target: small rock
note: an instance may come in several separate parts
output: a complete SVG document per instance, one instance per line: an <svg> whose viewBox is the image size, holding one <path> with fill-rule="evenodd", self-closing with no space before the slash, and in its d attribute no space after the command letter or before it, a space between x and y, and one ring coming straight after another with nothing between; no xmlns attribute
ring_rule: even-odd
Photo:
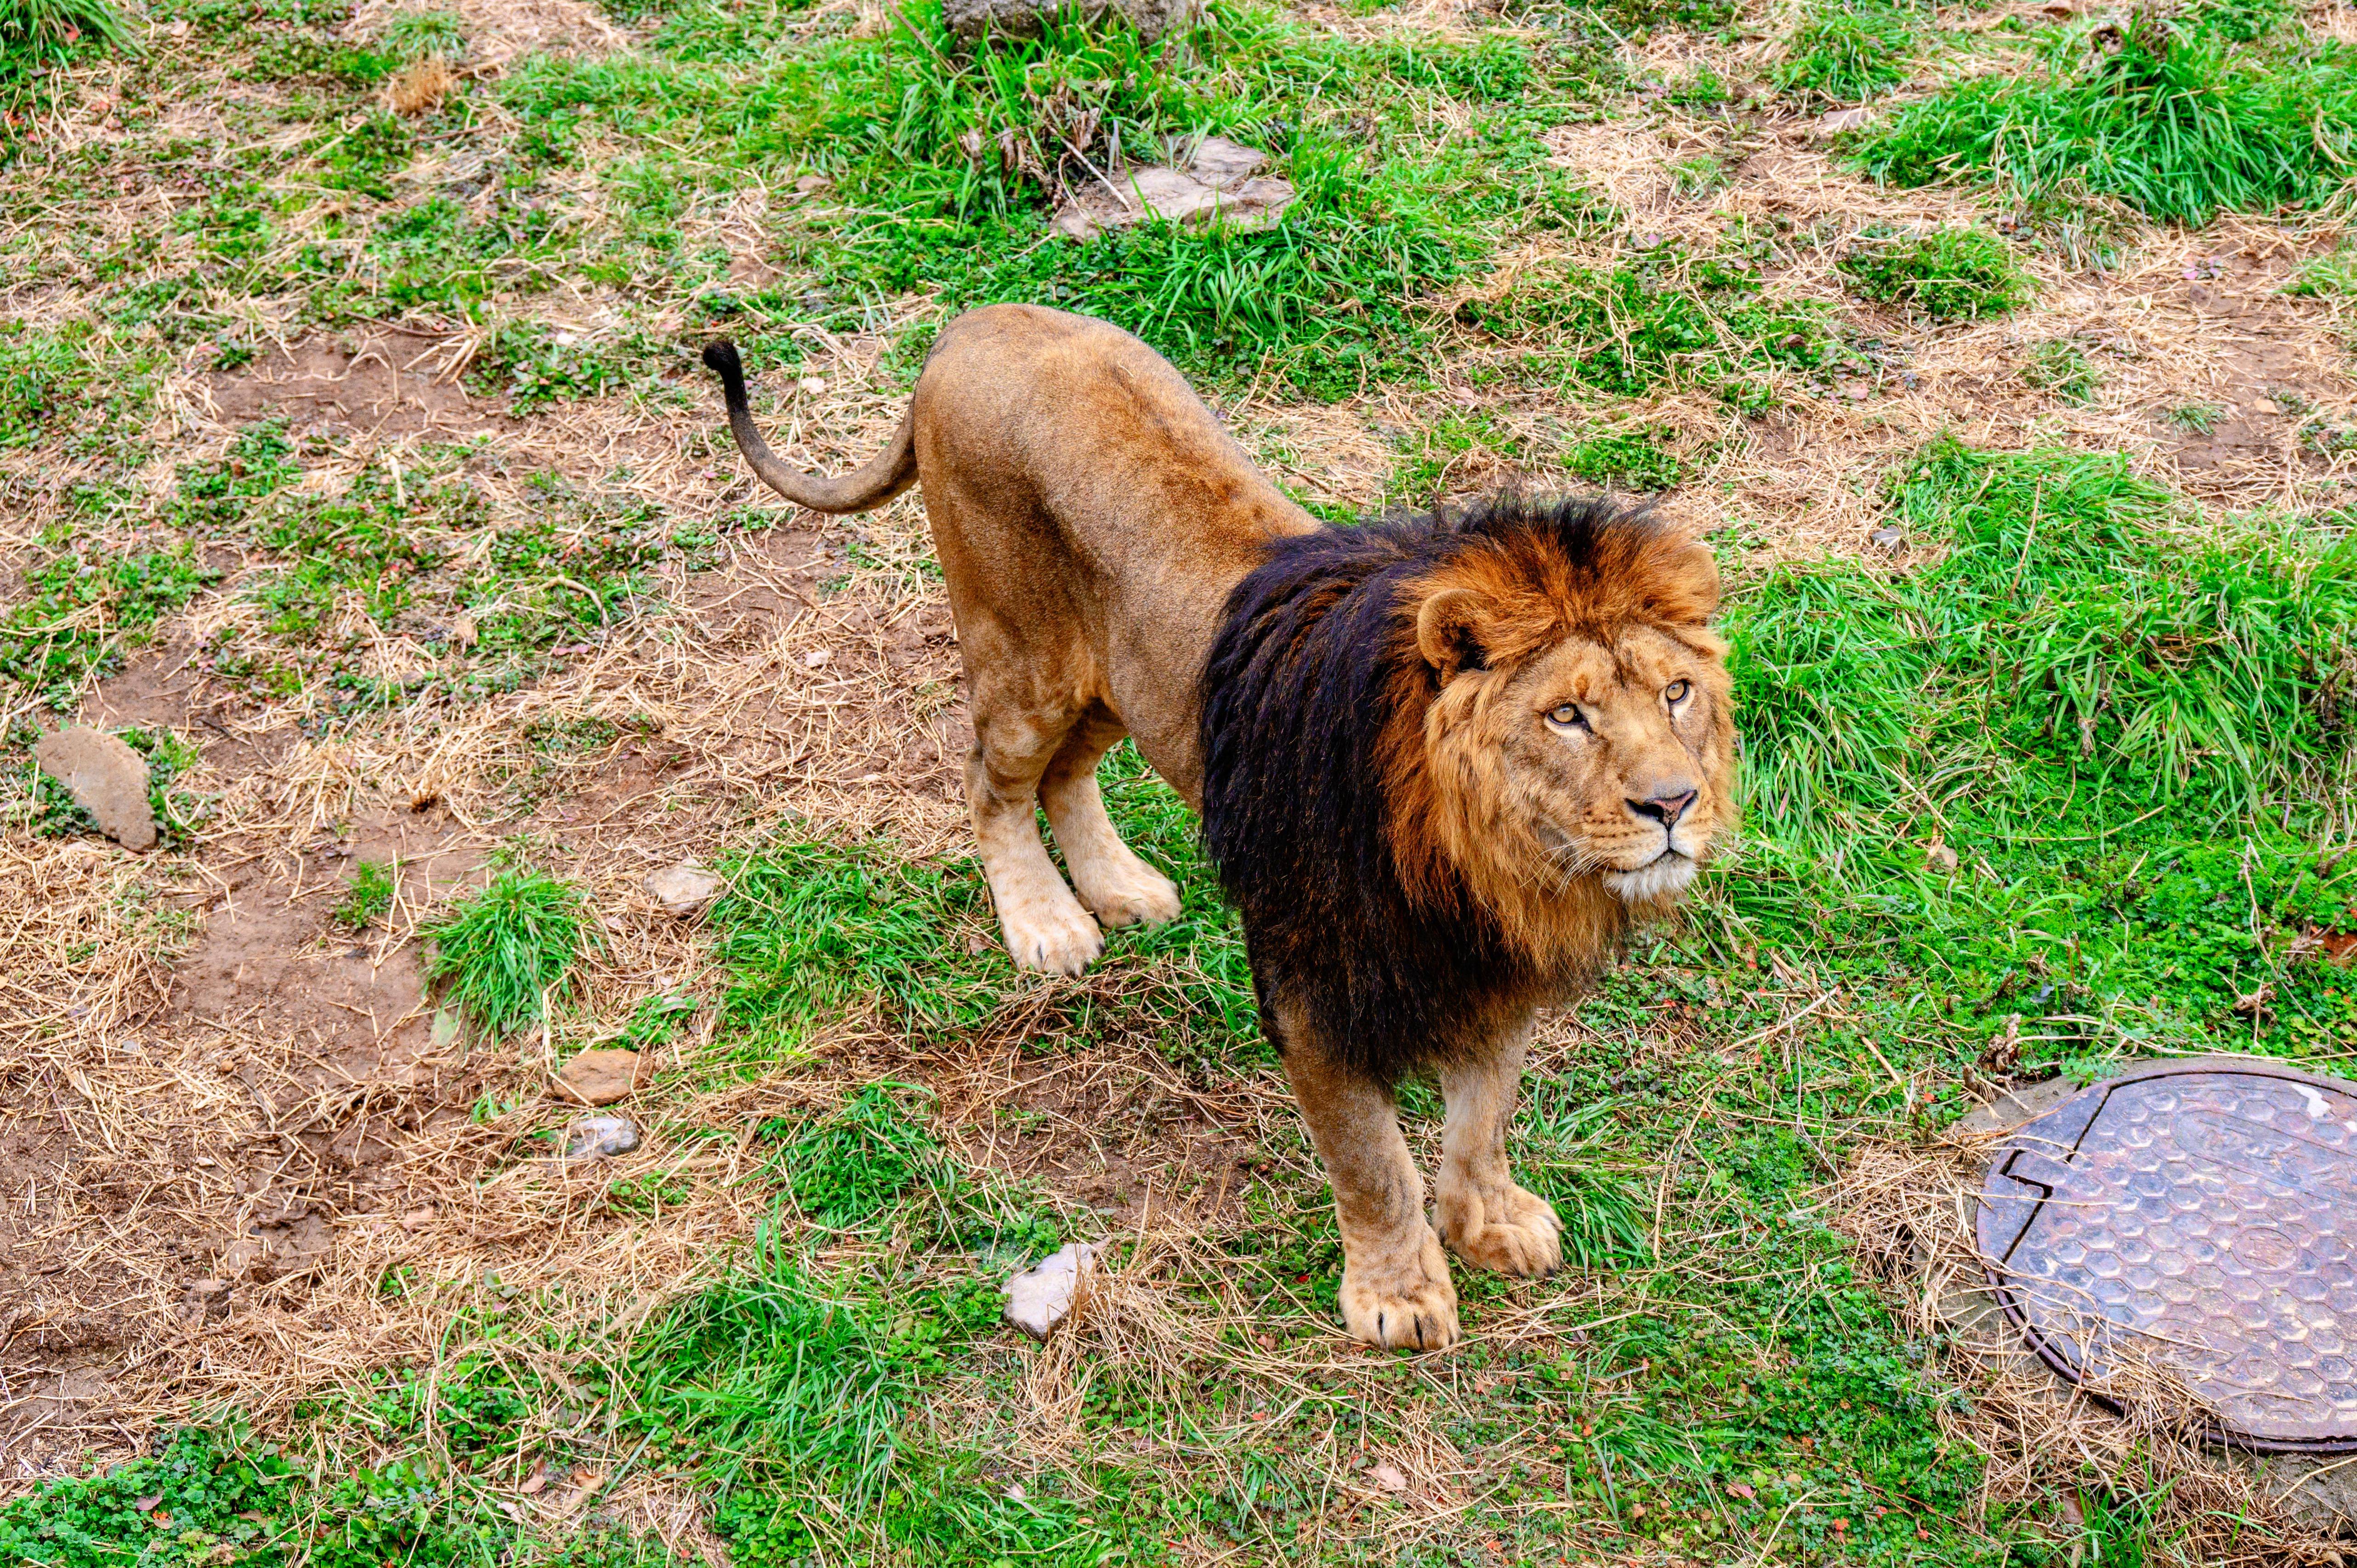
<svg viewBox="0 0 2357 1568"><path fill-rule="evenodd" d="M569 1159L609 1157L631 1152L640 1145L639 1129L629 1118L619 1116L600 1116L577 1119L566 1128L565 1156Z"/></svg>
<svg viewBox="0 0 2357 1568"><path fill-rule="evenodd" d="M43 736L35 746L35 757L41 770L59 782L96 821L102 833L129 849L142 852L155 846L158 834L149 801L150 774L146 760L117 736L82 726L71 726Z"/></svg>
<svg viewBox="0 0 2357 1568"><path fill-rule="evenodd" d="M792 186L793 194L802 197L816 195L831 188L831 180L825 177L815 175L803 175L796 178Z"/></svg>
<svg viewBox="0 0 2357 1568"><path fill-rule="evenodd" d="M650 874L641 886L669 914L684 918L699 912L723 887L722 878L688 860Z"/></svg>
<svg viewBox="0 0 2357 1568"><path fill-rule="evenodd" d="M1943 874L1953 873L1959 866L1959 857L1953 850L1936 839L1925 848L1925 863L1928 869Z"/></svg>
<svg viewBox="0 0 2357 1568"><path fill-rule="evenodd" d="M2271 414L2278 414L2284 412L2282 406L2274 400L2263 397L2255 400L2252 406L2258 413Z"/></svg>
<svg viewBox="0 0 2357 1568"><path fill-rule="evenodd" d="M831 650L824 648L817 648L803 655L802 662L805 668L815 670L824 665L831 659Z"/></svg>
<svg viewBox="0 0 2357 1568"><path fill-rule="evenodd" d="M1393 1494L1404 1492L1407 1486L1407 1478L1396 1466L1387 1462L1378 1462L1369 1466L1366 1473L1370 1482L1377 1490Z"/></svg>
<svg viewBox="0 0 2357 1568"><path fill-rule="evenodd" d="M1045 1339L1057 1323L1069 1315L1077 1297L1082 1278L1092 1268L1095 1255L1092 1246L1074 1241L1031 1266L1013 1275L1001 1287L1008 1298L1004 1310L1006 1320L1038 1338Z"/></svg>
<svg viewBox="0 0 2357 1568"><path fill-rule="evenodd" d="M1825 138L1868 125L1874 118L1872 110L1861 107L1855 107L1830 112L1820 118L1813 128L1813 134L1819 138Z"/></svg>
<svg viewBox="0 0 2357 1568"><path fill-rule="evenodd" d="M627 1097L636 1088L640 1058L637 1052L624 1049L598 1049L580 1052L557 1073L557 1088L582 1104L596 1106L609 1104Z"/></svg>
<svg viewBox="0 0 2357 1568"><path fill-rule="evenodd" d="M799 384L801 391L806 394L815 396L823 394L828 390L828 383L822 378L813 376L800 378Z"/></svg>

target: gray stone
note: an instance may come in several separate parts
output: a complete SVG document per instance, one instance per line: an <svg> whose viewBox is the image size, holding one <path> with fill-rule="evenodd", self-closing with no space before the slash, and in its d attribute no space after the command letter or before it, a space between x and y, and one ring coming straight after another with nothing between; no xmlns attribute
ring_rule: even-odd
<svg viewBox="0 0 2357 1568"><path fill-rule="evenodd" d="M1058 1323L1070 1314L1077 1299L1082 1278L1092 1269L1095 1256L1093 1247L1074 1241L1011 1277L1001 1287L1007 1299L1004 1311L1007 1321L1043 1341Z"/></svg>
<svg viewBox="0 0 2357 1568"><path fill-rule="evenodd" d="M1065 9L1059 0L944 0L943 16L946 25L961 38L978 38L991 34L1017 38L1038 38L1043 30L1043 17ZM1150 40L1173 31L1183 31L1194 26L1203 13L1201 0L1082 0L1082 20L1091 24L1114 13L1126 16L1143 38Z"/></svg>
<svg viewBox="0 0 2357 1568"><path fill-rule="evenodd" d="M1815 135L1820 138L1829 138L1846 132L1863 128L1871 124L1875 116L1872 110L1863 107L1855 107L1830 112L1820 118L1813 128Z"/></svg>
<svg viewBox="0 0 2357 1568"><path fill-rule="evenodd" d="M716 897L725 885L720 877L687 860L648 875L641 886L660 903L667 913L684 918L697 913Z"/></svg>
<svg viewBox="0 0 2357 1568"><path fill-rule="evenodd" d="M640 1145L639 1129L629 1118L619 1116L597 1116L576 1119L565 1129L565 1156L571 1159L609 1157L631 1152Z"/></svg>
<svg viewBox="0 0 2357 1568"><path fill-rule="evenodd" d="M159 837L149 800L150 774L146 760L117 736L83 726L72 726L46 735L36 744L35 757L41 770L59 782L94 818L102 832L126 848L138 851L152 849Z"/></svg>
<svg viewBox="0 0 2357 1568"><path fill-rule="evenodd" d="M1078 188L1052 222L1056 231L1076 240L1154 220L1199 228L1219 221L1235 229L1257 229L1273 222L1296 198L1294 188L1283 178L1252 177L1266 161L1263 153L1219 136L1207 136L1197 145L1184 170L1157 165L1129 165L1107 170L1103 179L1091 179Z"/></svg>

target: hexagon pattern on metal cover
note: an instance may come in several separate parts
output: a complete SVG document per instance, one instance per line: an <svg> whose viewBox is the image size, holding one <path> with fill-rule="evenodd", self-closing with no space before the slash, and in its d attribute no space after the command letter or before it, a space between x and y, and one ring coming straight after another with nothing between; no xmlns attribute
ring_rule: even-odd
<svg viewBox="0 0 2357 1568"><path fill-rule="evenodd" d="M2177 1370L2217 1411L2225 1436L2266 1448L2357 1449L2357 1088L2250 1058L2212 1058L2147 1066L2092 1087L2005 1137L1997 1148L1983 1191L1977 1237L1999 1298L2041 1357L2073 1381L2097 1377L2131 1337Z"/></svg>

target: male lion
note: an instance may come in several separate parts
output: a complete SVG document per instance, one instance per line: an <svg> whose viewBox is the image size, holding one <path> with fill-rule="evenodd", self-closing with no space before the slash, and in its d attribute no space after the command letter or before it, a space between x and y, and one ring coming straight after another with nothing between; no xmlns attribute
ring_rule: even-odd
<svg viewBox="0 0 2357 1568"><path fill-rule="evenodd" d="M1094 770L1123 734L1203 818L1206 846L1243 917L1261 1012L1335 1191L1345 1256L1340 1304L1349 1330L1381 1346L1446 1347L1460 1334L1442 1240L1473 1263L1531 1276L1558 1266L1560 1225L1549 1204L1511 1180L1503 1148L1534 1010L1590 979L1633 918L1665 908L1684 887L1731 809L1731 708L1710 555L1643 515L1600 503L1491 502L1463 518L1323 528L1271 486L1172 367L1133 337L1097 321L1042 308L1001 305L960 317L939 335L891 446L851 477L814 479L780 465L754 427L734 346L716 341L704 359L723 378L734 438L762 480L796 504L834 513L875 506L920 481L958 629L975 735L965 774L980 854L1008 948L1020 965L1076 975L1102 952L1101 929L1174 918L1177 890L1123 843L1101 803ZM1437 1068L1448 1108L1434 1230L1391 1095L1399 1076ZM1071 876L1069 889L1037 832L1034 804L1043 804Z"/></svg>

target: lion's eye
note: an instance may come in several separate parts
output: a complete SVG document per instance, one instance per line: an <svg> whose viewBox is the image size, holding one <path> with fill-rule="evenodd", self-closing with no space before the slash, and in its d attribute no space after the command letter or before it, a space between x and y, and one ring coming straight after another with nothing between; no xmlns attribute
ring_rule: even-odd
<svg viewBox="0 0 2357 1568"><path fill-rule="evenodd" d="M1691 693L1691 683L1684 679L1672 682L1664 691L1664 697L1667 702L1674 705L1684 700Z"/></svg>
<svg viewBox="0 0 2357 1568"><path fill-rule="evenodd" d="M1554 708L1547 715L1550 722L1560 727L1586 730L1590 727L1583 713L1576 704L1567 703Z"/></svg>

